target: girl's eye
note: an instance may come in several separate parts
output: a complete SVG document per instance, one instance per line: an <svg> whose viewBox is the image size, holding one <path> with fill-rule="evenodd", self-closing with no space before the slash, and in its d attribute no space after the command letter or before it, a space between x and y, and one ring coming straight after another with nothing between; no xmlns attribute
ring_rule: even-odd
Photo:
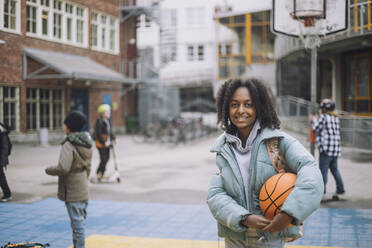
<svg viewBox="0 0 372 248"><path fill-rule="evenodd" d="M232 103L231 106L232 107L237 107L237 104L236 103Z"/></svg>
<svg viewBox="0 0 372 248"><path fill-rule="evenodd" d="M245 106L248 107L252 107L254 105L251 103L245 103Z"/></svg>

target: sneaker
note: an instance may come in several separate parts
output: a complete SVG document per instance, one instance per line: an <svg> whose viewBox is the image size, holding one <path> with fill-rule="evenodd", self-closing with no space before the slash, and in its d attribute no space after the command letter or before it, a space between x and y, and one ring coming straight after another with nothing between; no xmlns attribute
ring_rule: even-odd
<svg viewBox="0 0 372 248"><path fill-rule="evenodd" d="M0 200L0 202L7 202L11 200L13 198L10 196L3 196Z"/></svg>
<svg viewBox="0 0 372 248"><path fill-rule="evenodd" d="M337 195L341 195L345 194L345 189L344 191L340 191L336 192Z"/></svg>

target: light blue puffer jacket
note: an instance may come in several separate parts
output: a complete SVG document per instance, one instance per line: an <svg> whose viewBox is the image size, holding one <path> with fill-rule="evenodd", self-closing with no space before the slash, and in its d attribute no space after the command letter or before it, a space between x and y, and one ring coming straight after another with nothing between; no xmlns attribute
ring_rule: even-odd
<svg viewBox="0 0 372 248"><path fill-rule="evenodd" d="M234 239L244 240L247 228L239 223L247 215L251 214L262 215L259 205L258 195L261 188L267 179L277 173L272 165L265 143L265 140L276 137L280 138L280 149L286 161L286 171L295 173L297 176L295 187L286 200L281 209L294 218L295 227L289 227L279 233L270 234L257 231L259 236L264 236L266 240L279 237L297 237L299 234L299 225L314 211L319 207L323 192L323 185L322 176L314 158L297 140L285 133L279 130L264 128L258 133L253 145L249 173L249 207L247 205L242 178L238 164L231 146L226 140L225 134L222 134L217 140L210 152L216 152L216 161L219 172L212 177L207 197L207 203L213 215L218 222L218 232L219 236Z"/></svg>

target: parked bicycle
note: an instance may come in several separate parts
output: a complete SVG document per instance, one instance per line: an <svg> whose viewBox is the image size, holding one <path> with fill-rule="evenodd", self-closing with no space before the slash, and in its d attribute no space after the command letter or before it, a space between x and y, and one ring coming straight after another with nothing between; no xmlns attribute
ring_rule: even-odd
<svg viewBox="0 0 372 248"><path fill-rule="evenodd" d="M146 127L141 130L137 132L132 136L135 142L155 143L167 143L176 145L180 143L185 143L198 138L208 135L212 132L212 128L205 126L202 122L202 118L190 118L188 119L179 117L168 120L161 120L153 123L149 123Z"/></svg>

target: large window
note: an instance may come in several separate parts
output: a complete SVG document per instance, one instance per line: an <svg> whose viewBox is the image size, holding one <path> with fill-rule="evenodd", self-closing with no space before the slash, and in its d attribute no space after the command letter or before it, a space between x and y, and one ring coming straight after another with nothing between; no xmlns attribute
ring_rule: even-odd
<svg viewBox="0 0 372 248"><path fill-rule="evenodd" d="M246 62L245 60L246 56L246 46L245 42L246 32L246 15L241 15L235 16L224 17L218 20L220 26L226 26L229 30L230 39L228 40L224 37L220 36L220 40L224 40L218 46L218 64L219 62L218 71L218 75L219 79L225 79L233 77L239 77L245 72Z"/></svg>
<svg viewBox="0 0 372 248"><path fill-rule="evenodd" d="M136 23L137 28L140 28L151 27L151 21L150 17L144 14L140 15L137 19L137 25Z"/></svg>
<svg viewBox="0 0 372 248"><path fill-rule="evenodd" d="M251 13L251 50L252 62L260 63L273 62L274 56L273 57L274 45L274 40L275 36L271 33L270 28L270 14L268 10L263 12Z"/></svg>
<svg viewBox="0 0 372 248"><path fill-rule="evenodd" d="M27 24L26 31L29 33L37 34L37 15L38 7L36 3L36 0L27 0L26 14L27 18Z"/></svg>
<svg viewBox="0 0 372 248"><path fill-rule="evenodd" d="M0 86L0 122L2 122L8 125L11 129L11 130L15 130L19 131L19 88L17 87Z"/></svg>
<svg viewBox="0 0 372 248"><path fill-rule="evenodd" d="M92 17L92 45L93 49L103 51L107 51L117 53L118 51L118 19L104 14L93 12Z"/></svg>
<svg viewBox="0 0 372 248"><path fill-rule="evenodd" d="M187 60L190 61L203 61L205 58L204 49L204 45L188 45L187 48Z"/></svg>
<svg viewBox="0 0 372 248"><path fill-rule="evenodd" d="M62 9L62 2L57 0L55 0L54 3L54 8L53 21L54 19L53 26L53 36L58 39L61 39L62 37L62 18L63 14Z"/></svg>
<svg viewBox="0 0 372 248"><path fill-rule="evenodd" d="M0 30L1 30L20 33L20 20L21 16L20 9L21 0L0 0Z"/></svg>
<svg viewBox="0 0 372 248"><path fill-rule="evenodd" d="M72 38L76 36L73 35L73 22L74 18L73 5L66 3L65 8L66 27L66 39L69 43L70 42L75 39Z"/></svg>
<svg viewBox="0 0 372 248"><path fill-rule="evenodd" d="M26 5L26 13L27 25L26 27L27 35L54 41L80 46L87 47L88 45L88 20L87 15L88 11L87 8L74 4L65 2L61 0L27 0Z"/></svg>
<svg viewBox="0 0 372 248"><path fill-rule="evenodd" d="M26 97L26 126L28 131L37 130L40 128L47 128L53 130L62 128L63 121L64 115L63 111L64 95L62 90L58 89L47 89L31 88L27 88Z"/></svg>
<svg viewBox="0 0 372 248"><path fill-rule="evenodd" d="M168 63L172 61L176 61L177 57L177 48L175 44L167 44L162 46L161 57L161 63L164 64Z"/></svg>
<svg viewBox="0 0 372 248"><path fill-rule="evenodd" d="M82 44L84 43L84 21L85 23L84 16L84 9L80 7L76 7L76 42Z"/></svg>
<svg viewBox="0 0 372 248"><path fill-rule="evenodd" d="M355 114L368 115L372 115L372 85L371 81L372 75L372 51L358 54L350 54L345 56L345 68L344 93L344 110Z"/></svg>

